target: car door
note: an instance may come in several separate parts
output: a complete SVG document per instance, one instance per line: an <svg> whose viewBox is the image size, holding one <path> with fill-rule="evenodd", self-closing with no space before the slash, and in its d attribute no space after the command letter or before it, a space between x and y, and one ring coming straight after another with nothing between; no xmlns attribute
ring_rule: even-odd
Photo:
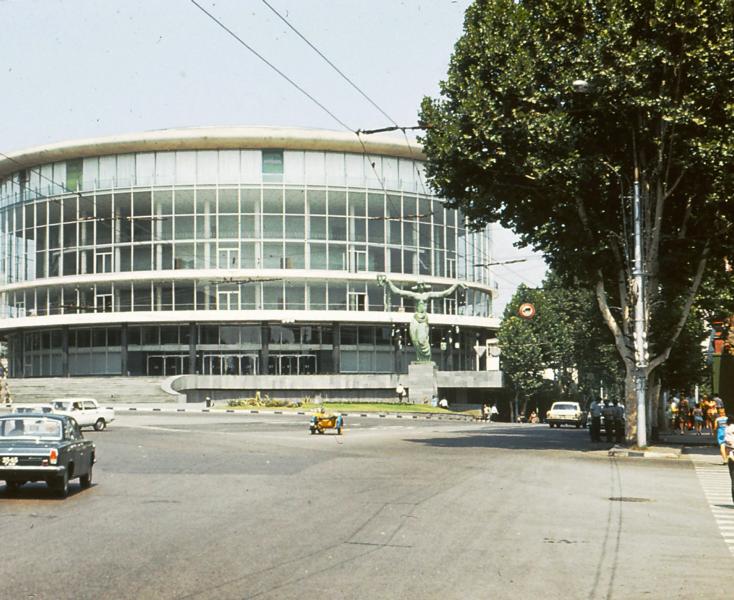
<svg viewBox="0 0 734 600"><path fill-rule="evenodd" d="M90 417L89 413L85 410L82 401L75 401L72 405L72 409L71 414L77 422L78 426L87 426L91 424L89 421Z"/></svg>
<svg viewBox="0 0 734 600"><path fill-rule="evenodd" d="M81 474L86 473L88 460L87 458L85 462L84 447L84 442L78 424L72 419L68 419L64 428L64 439L67 445L67 466L71 461L74 464L73 477L77 477Z"/></svg>

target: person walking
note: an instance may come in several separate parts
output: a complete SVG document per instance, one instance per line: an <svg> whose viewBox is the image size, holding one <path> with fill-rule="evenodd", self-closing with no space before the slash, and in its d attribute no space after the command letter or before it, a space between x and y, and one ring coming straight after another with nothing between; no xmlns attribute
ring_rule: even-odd
<svg viewBox="0 0 734 600"><path fill-rule="evenodd" d="M603 408L602 412L606 437L606 441L609 443L613 442L614 436L614 408L609 400L607 399Z"/></svg>
<svg viewBox="0 0 734 600"><path fill-rule="evenodd" d="M623 406L619 404L618 400L614 398L613 405L613 412L615 436L615 440L617 444L622 444L625 440L625 411Z"/></svg>
<svg viewBox="0 0 734 600"><path fill-rule="evenodd" d="M590 434L592 442L600 442L602 408L597 398L595 396L590 405L589 410L591 421Z"/></svg>
<svg viewBox="0 0 734 600"><path fill-rule="evenodd" d="M489 418L490 422L496 422L499 414L499 412L497 408L496 403L493 403L490 409L490 413Z"/></svg>
<svg viewBox="0 0 734 600"><path fill-rule="evenodd" d="M677 426L681 435L685 433L689 416L689 411L690 409L688 401L686 397L682 397L679 404L678 409L678 421Z"/></svg>
<svg viewBox="0 0 734 600"><path fill-rule="evenodd" d="M697 435L702 435L702 430L704 418L703 413L703 409L700 403L696 403L693 410L694 427Z"/></svg>
<svg viewBox="0 0 734 600"><path fill-rule="evenodd" d="M725 440L725 435L728 424L728 417L726 416L725 409L721 408L719 411L719 415L715 422L717 441L719 447L722 460L722 465L727 464L727 454Z"/></svg>
<svg viewBox="0 0 734 600"><path fill-rule="evenodd" d="M726 460L730 476L732 498L732 502L734 502L734 417L730 416L727 419L727 425L725 429L725 442Z"/></svg>

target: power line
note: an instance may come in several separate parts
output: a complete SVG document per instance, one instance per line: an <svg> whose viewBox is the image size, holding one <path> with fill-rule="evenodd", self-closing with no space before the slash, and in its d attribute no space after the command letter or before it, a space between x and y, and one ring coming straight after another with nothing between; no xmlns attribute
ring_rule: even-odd
<svg viewBox="0 0 734 600"><path fill-rule="evenodd" d="M189 0L214 22L231 36L239 43L287 81L318 106L343 127L351 132L355 131L345 123L307 91L248 44L239 36L225 25L223 22L203 7L195 0Z"/></svg>
<svg viewBox="0 0 734 600"><path fill-rule="evenodd" d="M398 128L397 122L389 115L341 70L328 58L310 41L298 30L280 13L266 0L261 1L311 48L363 97L384 116ZM365 130L364 133L370 133Z"/></svg>

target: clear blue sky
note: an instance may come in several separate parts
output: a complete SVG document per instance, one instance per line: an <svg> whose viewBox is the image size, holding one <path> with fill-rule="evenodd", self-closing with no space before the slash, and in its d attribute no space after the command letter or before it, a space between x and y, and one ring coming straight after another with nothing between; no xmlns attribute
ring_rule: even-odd
<svg viewBox="0 0 734 600"><path fill-rule="evenodd" d="M0 0L0 21L4 27L0 42L0 151L5 152L56 141L172 127L208 125L270 125L341 129L340 125L217 26L188 0ZM438 83L445 75L453 45L460 35L467 0L267 0L400 125L414 125L422 96L438 94ZM261 0L201 0L201 4L266 58L302 86L352 129L383 127L391 124L274 15ZM543 262L537 259L494 269L501 290L497 305L502 307L520 281L537 286L544 271ZM530 251L512 249L512 235L498 232L495 239L495 260L531 255Z"/></svg>

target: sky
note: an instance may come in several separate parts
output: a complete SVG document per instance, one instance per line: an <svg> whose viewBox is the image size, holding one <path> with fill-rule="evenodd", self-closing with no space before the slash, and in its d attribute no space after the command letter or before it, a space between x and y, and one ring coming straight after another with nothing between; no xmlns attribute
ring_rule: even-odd
<svg viewBox="0 0 734 600"><path fill-rule="evenodd" d="M305 127L337 130L381 128L393 124L353 88L266 6L265 0L196 0L247 44L303 88L332 113L332 117L223 30L190 0L0 0L0 115L0 153L59 141L178 127L243 125ZM462 33L463 16L469 0L266 0L401 127L415 125L421 98L439 94L439 81L445 77L453 46ZM523 258L527 261L492 267L499 288L494 313L499 315L519 283L538 286L546 269L543 260L528 249L515 249L512 233L495 228L493 262Z"/></svg>

